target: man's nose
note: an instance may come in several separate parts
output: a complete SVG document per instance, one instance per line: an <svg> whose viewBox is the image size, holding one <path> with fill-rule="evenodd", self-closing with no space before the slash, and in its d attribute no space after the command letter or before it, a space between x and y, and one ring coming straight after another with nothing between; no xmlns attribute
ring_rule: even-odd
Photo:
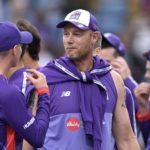
<svg viewBox="0 0 150 150"><path fill-rule="evenodd" d="M71 44L74 42L74 38L73 35L69 35L67 39L67 42Z"/></svg>

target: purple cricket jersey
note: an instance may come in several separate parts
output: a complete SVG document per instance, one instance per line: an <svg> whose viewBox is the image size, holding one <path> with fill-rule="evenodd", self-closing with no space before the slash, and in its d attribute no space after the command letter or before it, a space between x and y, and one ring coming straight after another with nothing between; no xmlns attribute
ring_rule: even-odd
<svg viewBox="0 0 150 150"><path fill-rule="evenodd" d="M150 119L146 119L142 121L139 121L138 123L139 127L142 132L144 142L146 146L150 148Z"/></svg>
<svg viewBox="0 0 150 150"><path fill-rule="evenodd" d="M141 132L142 132L143 138L145 145L147 145L148 138L149 136L150 130L149 126L150 128L150 120L144 120L146 121L138 122L137 121L137 125L138 125ZM136 114L139 110L138 101L134 95L134 90L137 85L138 87L138 85L135 80L131 77L128 77L128 78L124 80L125 85L131 90L133 97L135 105L135 112Z"/></svg>
<svg viewBox="0 0 150 150"><path fill-rule="evenodd" d="M134 104L135 106L132 93L126 86L126 105L128 112L130 121L134 134L137 135L136 123L135 112L135 108Z"/></svg>
<svg viewBox="0 0 150 150"><path fill-rule="evenodd" d="M0 96L1 94L0 101L0 149L6 149L7 144L6 137L7 139L6 130L6 126L8 125L14 129L19 136L25 139L31 144L36 147L40 147L43 144L45 136L49 121L49 95L47 94L43 94L39 97L37 114L34 118L30 110L26 108L26 103L24 95L22 93L16 86L8 84L8 81L2 76L0 76ZM18 142L16 138L16 148L17 150L21 150L20 139Z"/></svg>
<svg viewBox="0 0 150 150"><path fill-rule="evenodd" d="M28 84L26 76L27 74L26 70L29 68L26 67L22 67L24 68L21 68L15 71L11 76L8 81L8 83L17 87L18 89L19 90L23 93L25 97L26 103L28 103L30 95L30 93L33 88L34 87L30 84Z"/></svg>
<svg viewBox="0 0 150 150"><path fill-rule="evenodd" d="M28 85L27 83L26 76L27 72L26 74L26 69L29 69L26 67L22 67L24 68L21 68L15 71L11 76L8 81L9 84L16 86L16 88L24 94L25 98L24 100L25 100L26 105L27 105L30 94L27 89ZM22 149L23 138L17 134L16 133L15 139L16 137L16 150L18 150Z"/></svg>
<svg viewBox="0 0 150 150"><path fill-rule="evenodd" d="M16 70L11 76L8 81L8 83L13 85L18 86L16 87L20 90L24 93L25 92L23 92L25 88L26 90L27 85L26 76L26 72L25 72L27 68L28 67L23 67L23 68Z"/></svg>
<svg viewBox="0 0 150 150"><path fill-rule="evenodd" d="M19 91L20 90L24 95L26 90L27 85L26 78L26 73L24 73L27 68L25 67L22 68L17 70L11 75L11 76L8 81L9 84L16 86L16 89L17 87ZM18 150L22 149L23 138L17 134L16 134L15 138L16 142L16 150ZM26 103L26 100L25 101Z"/></svg>
<svg viewBox="0 0 150 150"><path fill-rule="evenodd" d="M71 63L65 58L60 58L60 59L49 63L46 67L42 68L41 71L46 75L47 81L50 86L51 95L50 98L50 120L49 127L47 131L45 141L43 147L37 150L49 150L50 148L54 150L64 150L68 149L75 150L98 150L94 146L94 141L92 138L91 134L96 138L100 139L100 150L108 149L111 150L115 150L115 142L114 138L112 134L112 124L113 112L116 104L116 100L117 96L115 86L111 76L109 72L110 70L109 66L103 66L103 60L100 60L99 65L96 65L97 57L94 63L94 68L90 71L86 73L80 72L74 69ZM95 106L92 101L94 99L94 103L101 103L101 108L99 111L103 110L103 113L97 116L101 118L100 123L97 119L97 123L100 125L101 132L99 134L99 131L94 129L96 125L97 124L93 124L92 130L90 125L93 121L90 115L94 113L96 104ZM101 86L105 87L107 92L103 96L99 93L102 87ZM88 112L86 118L85 116L86 110ZM91 133L93 129L95 133ZM87 119L89 122L84 121ZM85 106L85 109L81 108ZM84 99L82 102L82 98Z"/></svg>
<svg viewBox="0 0 150 150"><path fill-rule="evenodd" d="M139 84L130 76L128 77L124 80L124 83L127 88L128 86L128 88L131 92L133 96L134 103L135 109L135 113L137 113L139 108L138 109L139 105L138 107L138 101L135 96L134 93L134 91L135 87Z"/></svg>

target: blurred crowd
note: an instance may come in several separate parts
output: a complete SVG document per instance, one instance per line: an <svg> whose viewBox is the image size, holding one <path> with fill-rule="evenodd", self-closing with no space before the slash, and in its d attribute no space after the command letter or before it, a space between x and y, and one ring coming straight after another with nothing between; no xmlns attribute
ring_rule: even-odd
<svg viewBox="0 0 150 150"><path fill-rule="evenodd" d="M80 8L84 9L89 10L97 17L99 24L100 29L102 33L107 32L111 32L119 36L125 44L127 52L125 57L126 57L132 72L133 77L139 82L144 80L143 78L145 70L145 61L142 56L143 52L146 52L150 47L150 0L97 0L87 0L89 1L81 0L70 0L72 1L66 0L0 0L0 20L4 21L8 20L16 22L18 19L23 18L28 20L35 25L38 29L40 33L42 40L42 44L40 57L40 61L43 65L47 63L49 59L57 58L63 55L64 53L62 42L60 38L61 31L56 28L56 24L61 20L62 20L65 15L72 10Z"/></svg>

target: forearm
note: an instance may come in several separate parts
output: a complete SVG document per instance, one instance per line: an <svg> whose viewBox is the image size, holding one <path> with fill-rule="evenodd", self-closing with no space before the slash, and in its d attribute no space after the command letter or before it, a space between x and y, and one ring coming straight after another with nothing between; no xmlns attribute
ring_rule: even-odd
<svg viewBox="0 0 150 150"><path fill-rule="evenodd" d="M31 109L32 109L32 114L34 116L36 115L36 111L37 111L37 105L38 105L38 97L37 94L34 93L33 95L35 96L31 98L35 100L32 100L33 101L33 104ZM34 150L33 146L30 144L26 140L23 140L23 144L22 144L22 150ZM30 107L31 107L31 106Z"/></svg>
<svg viewBox="0 0 150 150"><path fill-rule="evenodd" d="M48 102L43 99L47 99L47 95L46 94L39 97L40 99L38 102L38 108L36 114L34 123L29 127L31 128L27 128L28 132L29 132L30 136L28 135L24 138L27 140L33 145L37 144L37 147L41 147L42 143L43 144L45 137L46 132L48 127L49 121L49 102Z"/></svg>
<svg viewBox="0 0 150 150"><path fill-rule="evenodd" d="M27 141L23 140L23 143L22 150L34 150L34 149Z"/></svg>
<svg viewBox="0 0 150 150"><path fill-rule="evenodd" d="M132 137L124 139L123 141L119 141L117 142L117 146L118 150L140 150L139 143L138 145L137 140L135 136L132 136Z"/></svg>
<svg viewBox="0 0 150 150"><path fill-rule="evenodd" d="M38 104L39 102L37 113L38 114L34 117L32 116L31 111L27 110L24 103L25 101L23 96L18 99L14 99L17 101L10 101L5 104L4 105L4 112L8 123L15 129L18 134L19 134L33 145L36 147L41 147L44 142L45 135L48 127L49 121L49 96L48 94L44 94L40 96L39 99ZM9 108L7 107L10 106L10 105L12 106L8 109L10 110L6 109L5 108ZM19 105L14 105L14 103L16 103Z"/></svg>
<svg viewBox="0 0 150 150"><path fill-rule="evenodd" d="M116 124L113 125L113 129L115 130L113 130L116 143L118 150L140 150L139 143L138 145L137 139L131 128L131 126L128 121L130 121L125 118L123 119L126 120L127 120L125 123L122 119L122 123ZM117 128L115 127L114 129L114 126L117 126Z"/></svg>

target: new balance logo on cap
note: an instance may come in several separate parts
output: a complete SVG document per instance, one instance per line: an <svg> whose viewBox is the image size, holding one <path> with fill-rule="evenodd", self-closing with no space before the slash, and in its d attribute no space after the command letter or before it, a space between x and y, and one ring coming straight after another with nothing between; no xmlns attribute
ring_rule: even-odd
<svg viewBox="0 0 150 150"><path fill-rule="evenodd" d="M71 95L71 91L63 91L61 95L61 97L67 97Z"/></svg>

